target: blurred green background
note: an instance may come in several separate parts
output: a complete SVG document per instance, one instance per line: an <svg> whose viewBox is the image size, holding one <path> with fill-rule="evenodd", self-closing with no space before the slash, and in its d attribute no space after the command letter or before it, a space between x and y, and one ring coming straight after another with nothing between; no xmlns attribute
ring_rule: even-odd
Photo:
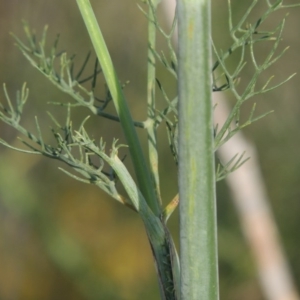
<svg viewBox="0 0 300 300"><path fill-rule="evenodd" d="M159 299L158 288L152 257L142 223L136 214L116 203L96 187L76 182L58 170L60 163L46 158L19 153L0 147L0 299L8 300L99 299ZM79 64L83 61L88 51L92 49L75 1L0 0L0 83L5 82L12 97L25 80L30 88L30 97L23 116L23 124L34 131L34 116L38 116L46 140L51 141L47 111L51 111L59 120L64 120L65 110L53 105L46 105L50 101L71 101L68 97L57 90L37 71L33 69L14 45L10 32L24 39L21 19L26 19L39 35L45 23L49 25L48 41L50 46L58 32L62 34L59 49L67 51L70 55L76 53ZM299 75L275 91L256 98L259 113L274 109L274 113L247 128L243 133L257 145L263 173L282 240L296 283L300 287L299 231L300 221L300 134ZM132 112L136 119L141 120L145 118L147 39L147 21L137 7L137 1L111 1L99 0L92 2L121 82L131 81L125 90ZM252 299L263 299L254 263L248 246L241 232L239 221L227 191L225 181L218 184L218 212L221 298L225 300ZM282 47L291 46L287 54L265 76L275 75L278 80L283 79L300 69L298 29L300 25L300 9L290 10L283 36ZM162 128L159 132L161 163L162 193L166 203L176 194L176 170L169 151L165 132ZM216 0L212 2L213 14L213 36L218 45L226 49L230 44L228 36L226 1ZM103 136L108 143L116 136L124 140L118 124L92 116L86 127L95 137ZM172 95L176 93L175 85L163 68L159 67L157 76ZM1 137L14 145L20 145L15 132L0 122ZM74 128L90 112L83 109L73 109ZM170 228L177 243L178 237L178 216L174 215L170 221ZM245 11L247 2L237 1L234 10L237 18ZM284 14L278 13L268 22L268 26L276 26ZM256 8L257 17L264 9L263 0ZM245 67L243 81L251 74L251 68ZM1 91L0 101L4 102L4 95ZM165 47L158 38L159 48ZM145 134L141 132L141 139L145 141ZM99 84L99 94L104 91ZM165 18L161 15L162 24Z"/></svg>

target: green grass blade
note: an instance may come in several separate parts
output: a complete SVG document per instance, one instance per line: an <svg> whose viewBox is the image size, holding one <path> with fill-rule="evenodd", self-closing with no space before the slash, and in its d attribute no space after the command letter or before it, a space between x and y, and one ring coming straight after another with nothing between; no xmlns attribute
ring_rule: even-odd
<svg viewBox="0 0 300 300"><path fill-rule="evenodd" d="M105 77L108 86L113 99L114 104L122 126L129 148L139 186L143 194L154 214L158 215L162 212L158 201L155 195L150 173L145 160L140 144L124 95L107 48L103 36L99 27L89 0L77 0L77 3L86 26Z"/></svg>

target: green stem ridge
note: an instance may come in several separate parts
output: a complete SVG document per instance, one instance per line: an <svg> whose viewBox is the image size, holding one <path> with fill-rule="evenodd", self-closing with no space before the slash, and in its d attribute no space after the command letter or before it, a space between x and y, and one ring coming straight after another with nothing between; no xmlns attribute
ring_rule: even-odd
<svg viewBox="0 0 300 300"><path fill-rule="evenodd" d="M195 300L204 299L215 300L219 299L218 292L217 245L216 213L213 129L211 92L211 74L210 11L210 0L178 0L178 32L179 58L178 62L179 92L179 185L180 211L180 238L181 268L181 300Z"/></svg>

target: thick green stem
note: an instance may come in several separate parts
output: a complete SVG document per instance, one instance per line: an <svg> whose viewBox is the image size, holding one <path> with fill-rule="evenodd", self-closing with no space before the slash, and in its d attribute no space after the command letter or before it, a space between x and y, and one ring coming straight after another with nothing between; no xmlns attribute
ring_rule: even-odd
<svg viewBox="0 0 300 300"><path fill-rule="evenodd" d="M179 171L180 227L181 277L181 300L218 300L217 239L216 216L215 180L213 141L213 129L211 91L211 64L210 19L210 0L178 0L178 22L179 68L178 72L179 80Z"/></svg>
<svg viewBox="0 0 300 300"><path fill-rule="evenodd" d="M127 141L139 186L148 204L156 216L161 214L161 208L158 200L156 197L153 186L150 173L145 160L140 144L125 97L115 71L107 48L89 0L76 0L89 34L99 61L108 86L118 115Z"/></svg>

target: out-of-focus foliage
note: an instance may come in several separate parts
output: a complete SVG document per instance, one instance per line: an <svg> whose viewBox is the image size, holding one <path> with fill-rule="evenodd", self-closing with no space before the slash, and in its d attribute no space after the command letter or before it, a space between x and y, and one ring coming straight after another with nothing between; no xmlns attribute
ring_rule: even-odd
<svg viewBox="0 0 300 300"><path fill-rule="evenodd" d="M285 249L295 281L299 289L300 285L299 276L300 264L297 252L300 242L297 232L299 225L299 216L300 205L299 198L300 190L297 184L300 173L299 168L300 161L298 153L300 148L300 140L297 132L300 125L299 114L299 75L295 76L292 80L274 91L257 97L243 109L245 117L255 101L257 104L257 113L262 113L271 110L275 112L243 130L247 137L254 141L258 149L263 174L265 178L269 196L283 245ZM230 201L230 196L226 196L225 186L222 182L218 187L219 246L221 283L221 294L224 299L263 299L259 287L254 262L241 234L238 220ZM270 75L275 75L274 81L279 82L286 77L299 70L299 62L297 56L299 52L299 40L295 31L299 23L299 17L300 9L290 9L283 33L283 39L278 54L286 47L291 46L286 54L277 62L276 67L266 71L261 78L261 85ZM214 40L218 41L218 46L227 49L228 43L228 31L223 29L228 27L227 15L223 15L227 5L226 1L215 0L213 7L213 32ZM245 12L248 3L240 1L232 1L236 21ZM269 20L265 26L268 30L273 26L277 26L282 18L288 12L281 12ZM265 1L258 1L252 22L255 22L256 16L260 16L266 9ZM239 84L242 85L253 72L249 61ZM257 50L261 51L262 57L269 51L268 47L258 45ZM285 4L292 4L296 1L284 1Z"/></svg>
<svg viewBox="0 0 300 300"><path fill-rule="evenodd" d="M58 170L59 163L45 158L17 153L0 146L0 299L158 299L158 290L152 257L142 223L133 212L115 203L94 186L76 182ZM297 130L300 126L300 108L298 97L300 93L299 75L277 90L254 99L257 103L257 111L262 113L274 109L274 113L247 128L246 133L257 145L270 197L284 245L298 286L300 286L300 262L298 257L299 241L298 236L300 205L300 188L298 182L300 175L300 138ZM24 36L20 19L25 18L39 34L45 24L49 25L48 40L54 39L57 33L61 34L60 48L71 54L76 53L78 60L83 59L92 47L74 1L0 0L0 83L5 82L10 93L14 93L26 81L30 91L29 101L22 121L34 131L35 126L33 117L37 115L45 137L51 139L46 110L53 112L63 121L65 110L45 104L49 101L59 102L66 96L57 90L30 66L15 46L9 32L13 32L20 37ZM92 1L121 81L130 80L130 84L124 89L136 119L144 120L146 114L144 103L146 95L147 21L136 5L135 1L102 1ZM219 244L221 297L226 300L245 299L262 299L253 261L240 230L239 223L224 183L218 183ZM296 28L300 27L299 10L295 9L287 19L282 47L291 46L287 54L277 62L277 67L266 72L264 80L274 74L279 82L300 69L299 46ZM172 158L169 153L167 138L162 130L159 134L160 149L162 157L161 174L164 198L166 202L174 196L177 175ZM213 4L213 34L218 46L226 49L229 40L226 1L214 0ZM94 116L87 124L87 129L97 137L102 136L109 144L113 137L122 135L118 124ZM17 146L16 133L1 123L0 128L2 137ZM247 3L240 1L232 1L237 18L245 11ZM175 88L173 83L168 84L167 73L159 68L160 72L157 76L170 91ZM75 109L72 113L75 122L89 114L88 110ZM177 221L173 215L169 225L176 235ZM263 4L257 6L257 15L265 8ZM271 28L278 23L275 18L269 21ZM244 73L245 79L252 71L246 67ZM4 102L4 96L0 94L0 100Z"/></svg>

